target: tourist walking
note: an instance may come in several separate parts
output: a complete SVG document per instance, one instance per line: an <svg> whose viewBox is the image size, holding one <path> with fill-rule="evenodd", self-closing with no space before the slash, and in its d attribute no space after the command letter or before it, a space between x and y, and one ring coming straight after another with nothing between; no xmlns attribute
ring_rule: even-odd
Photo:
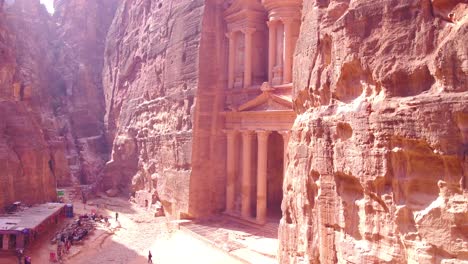
<svg viewBox="0 0 468 264"><path fill-rule="evenodd" d="M115 218L117 222L118 221L118 217L119 215L117 211L115 214Z"/></svg>
<svg viewBox="0 0 468 264"><path fill-rule="evenodd" d="M152 260L152 256L151 251L149 251L148 258L148 263L153 263Z"/></svg>

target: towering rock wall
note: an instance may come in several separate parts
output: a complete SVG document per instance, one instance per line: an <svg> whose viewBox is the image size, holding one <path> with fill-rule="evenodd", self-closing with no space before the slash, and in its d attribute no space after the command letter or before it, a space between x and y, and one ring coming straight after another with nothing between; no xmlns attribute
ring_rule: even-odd
<svg viewBox="0 0 468 264"><path fill-rule="evenodd" d="M103 121L104 113L104 101L101 76L104 54L104 44L107 31L119 1L115 0L97 2L88 0L56 1L56 12L53 18L37 0L17 0L0 2L4 8L0 12L0 166L2 173L0 177L0 209L9 203L19 200L28 203L34 203L54 199L56 185L68 185L74 183L93 183L95 177L104 166L108 150L105 142Z"/></svg>
<svg viewBox="0 0 468 264"><path fill-rule="evenodd" d="M55 1L55 10L53 20L57 28L57 35L54 41L55 63L55 69L61 73L62 80L54 97L54 110L60 121L61 130L66 133L66 143L68 151L67 160L70 166L71 177L62 180L61 183L66 184L73 181L83 183L94 183L97 176L103 168L105 162L108 158L108 149L104 131L104 115L105 107L102 82L102 73L104 58L104 50L107 33L120 0L93 1L87 0Z"/></svg>
<svg viewBox="0 0 468 264"><path fill-rule="evenodd" d="M107 164L104 174L103 187L137 194L150 202L161 200L168 215L175 217L194 217L211 214L222 209L224 204L225 138L221 131L222 121L219 112L224 108L222 95L219 91L226 81L224 23L222 17L223 1L212 0L182 1L127 1L121 4L108 34L103 75L106 100L106 121L109 140L112 144L112 158Z"/></svg>
<svg viewBox="0 0 468 264"><path fill-rule="evenodd" d="M49 200L55 198L55 177L63 177L66 172L66 164L58 163L65 154L65 150L55 143L61 141L50 105L51 85L57 77L51 66L53 61L51 49L51 40L54 35L49 23L49 15L43 6L37 1L18 0L12 5L4 5L5 10L0 15L0 162L0 211L7 204L18 200L28 203L34 203Z"/></svg>
<svg viewBox="0 0 468 264"><path fill-rule="evenodd" d="M290 160L284 183L283 217L280 226L280 245L279 258L281 263L457 263L468 260L468 104L468 6L465 1L382 0L336 1L305 0L302 27L295 54L294 73L295 108L299 115L293 127L288 152Z"/></svg>
<svg viewBox="0 0 468 264"><path fill-rule="evenodd" d="M188 211L188 204L192 154L193 118L196 90L198 83L198 68L201 25L204 5L202 0L191 1L187 0L171 1L126 0L120 5L109 31L106 48L103 75L106 103L106 122L109 140L112 144L112 156L105 169L103 187L135 192L143 189L162 200L168 212L175 215Z"/></svg>

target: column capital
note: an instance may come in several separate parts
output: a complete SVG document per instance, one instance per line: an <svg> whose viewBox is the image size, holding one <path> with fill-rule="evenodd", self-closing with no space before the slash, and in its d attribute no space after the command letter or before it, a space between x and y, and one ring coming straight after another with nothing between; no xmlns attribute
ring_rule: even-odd
<svg viewBox="0 0 468 264"><path fill-rule="evenodd" d="M291 131L289 130L281 130L277 132L282 135L284 137L289 137L291 135Z"/></svg>
<svg viewBox="0 0 468 264"><path fill-rule="evenodd" d="M274 20L267 21L267 25L269 28L277 26L280 21L276 19Z"/></svg>
<svg viewBox="0 0 468 264"><path fill-rule="evenodd" d="M225 36L229 39L233 39L235 36L236 32L235 31L232 31L225 33Z"/></svg>
<svg viewBox="0 0 468 264"><path fill-rule="evenodd" d="M239 130L231 129L223 129L222 132L223 132L227 135L235 135L239 133Z"/></svg>
<svg viewBox="0 0 468 264"><path fill-rule="evenodd" d="M255 135L255 131L251 130L241 130L240 132L243 139L244 137L244 141L246 139L252 140L253 136Z"/></svg>
<svg viewBox="0 0 468 264"><path fill-rule="evenodd" d="M254 33L256 30L255 28L245 28L240 31L245 34L246 35L250 34L249 35Z"/></svg>
<svg viewBox="0 0 468 264"><path fill-rule="evenodd" d="M258 137L261 138L266 138L270 135L272 131L266 130L258 130L254 131L256 132Z"/></svg>
<svg viewBox="0 0 468 264"><path fill-rule="evenodd" d="M291 17L283 17L279 19L284 23L282 24L288 25L292 24L296 19Z"/></svg>
<svg viewBox="0 0 468 264"><path fill-rule="evenodd" d="M240 130L240 133L244 136L250 136L254 135L254 132L256 131L250 130Z"/></svg>

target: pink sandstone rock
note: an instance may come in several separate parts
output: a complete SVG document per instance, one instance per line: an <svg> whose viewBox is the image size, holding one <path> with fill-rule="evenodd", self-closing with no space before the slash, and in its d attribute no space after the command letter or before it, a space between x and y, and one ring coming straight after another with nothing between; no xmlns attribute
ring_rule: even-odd
<svg viewBox="0 0 468 264"><path fill-rule="evenodd" d="M56 12L53 18L37 0L1 1L3 7L0 12L0 102L2 110L0 117L1 128L0 139L2 143L0 165L4 169L0 178L2 191L0 195L0 210L9 203L19 200L30 204L54 199L56 186L69 185L73 183L95 183L96 177L104 165L108 152L104 136L103 116L104 106L101 76L106 34L119 0L102 2L76 0L70 1L56 1ZM23 192L27 188L32 191Z"/></svg>
<svg viewBox="0 0 468 264"><path fill-rule="evenodd" d="M120 0L97 1L79 0L55 1L55 9L53 20L57 27L57 36L55 40L56 70L61 73L62 79L56 98L56 111L60 121L61 129L71 133L65 140L69 150L67 158L71 168L71 180L78 182L90 184L95 183L98 175L103 168L108 157L108 151L104 130L104 99L102 83L102 72L104 57L104 49L107 32Z"/></svg>
<svg viewBox="0 0 468 264"><path fill-rule="evenodd" d="M230 204L238 211L246 195L256 198L246 215L258 214L257 184L242 185L240 174L268 177L267 195L281 202L279 263L453 263L468 261L468 210L467 177L468 103L467 4L463 1L433 0L317 0L251 1L188 0L56 1L56 14L51 18L37 0L16 0L14 5L0 11L0 167L0 207L15 200L33 203L54 198L55 181L62 184L99 181L97 175L102 169L102 186L111 195L131 193L140 204L160 202L169 216L177 218L206 216L226 210L227 168L233 159L251 166L233 169L235 194ZM222 131L233 127L239 112L251 110L263 113L272 110L289 110L288 118L297 116L287 145L287 131L270 136L273 144L268 143L268 127L255 131L243 131L242 140L254 142L250 159L243 156L247 150L227 161L229 136ZM303 7L300 33L288 30L292 40L299 34L294 56L291 60L291 41L273 43L289 46L276 53L266 52L271 35L267 31L278 14L274 8L293 3L289 11ZM255 32L241 24L244 43L230 50L231 31L240 17L229 17L244 8L255 15L259 33L250 41L257 44L248 52L246 48L247 35ZM254 125L269 121L273 127L283 121L262 116ZM286 91L276 95L274 86L285 85L281 89L289 92L293 80L293 99ZM230 68L229 57L242 54L231 61L242 69ZM282 182L283 161L289 160ZM277 32L285 32L286 20ZM261 161L267 169L261 173ZM276 56L275 64L267 60Z"/></svg>
<svg viewBox="0 0 468 264"><path fill-rule="evenodd" d="M68 171L66 164L60 163L65 150L57 143L60 139L52 112L49 107L50 101L50 91L48 85L54 78L51 68L47 67L52 65L49 38L51 34L47 21L49 16L45 10L38 2L30 1L16 1L14 5L9 6L3 5L4 10L0 12L0 158L0 210L11 203L19 200L27 204L49 201L55 198L56 179L67 176Z"/></svg>
<svg viewBox="0 0 468 264"><path fill-rule="evenodd" d="M465 44L468 40L468 5L463 1L320 1L304 1L302 29L295 52L294 77L295 109L299 114L294 125L288 150L290 161L284 183L283 215L279 232L280 242L279 263L460 263L468 260L468 211L467 138L468 126L468 51ZM450 13L454 19L446 19Z"/></svg>
<svg viewBox="0 0 468 264"><path fill-rule="evenodd" d="M125 0L120 6L109 31L106 48L103 75L106 103L106 122L109 141L112 145L112 155L104 170L103 183L106 189L114 187L132 193L142 190L157 194L167 211L173 216L178 217L183 214L195 214L202 210L211 210L211 206L201 203L188 195L192 184L208 189L209 183L197 182L192 178L194 171L202 169L196 166L196 159L205 158L201 150L193 151L196 146L197 136L193 134L195 115L197 87L203 82L199 78L200 62L212 60L212 56L200 60L199 48L202 42L200 32L210 29L202 27L204 7L204 1L199 0L193 1L135 1ZM198 197L209 193L197 192ZM209 70L211 66L207 65L204 70ZM195 208L207 205L205 209Z"/></svg>

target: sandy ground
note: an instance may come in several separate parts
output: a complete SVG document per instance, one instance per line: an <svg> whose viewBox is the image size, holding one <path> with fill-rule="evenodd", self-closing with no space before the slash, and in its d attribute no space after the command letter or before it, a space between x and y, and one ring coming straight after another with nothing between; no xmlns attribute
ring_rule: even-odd
<svg viewBox="0 0 468 264"><path fill-rule="evenodd" d="M93 209L98 210L98 214L111 216L109 228L102 224L86 239L83 245L72 246L71 250L62 263L73 264L100 264L104 263L127 264L147 263L148 250L151 250L153 257L153 263L166 264L189 263L194 264L198 263L211 264L237 264L241 262L221 251L212 247L177 229L175 223L169 222L163 217L155 218L137 206L119 198L100 198L89 201L85 210L80 202L75 204L75 212L80 213L84 211L89 212ZM51 245L49 241L59 226L41 237L25 254L32 256L32 263L49 264L49 252L55 251L55 245ZM16 257L0 256L0 264L17 263ZM119 213L119 221L115 221L115 212Z"/></svg>

